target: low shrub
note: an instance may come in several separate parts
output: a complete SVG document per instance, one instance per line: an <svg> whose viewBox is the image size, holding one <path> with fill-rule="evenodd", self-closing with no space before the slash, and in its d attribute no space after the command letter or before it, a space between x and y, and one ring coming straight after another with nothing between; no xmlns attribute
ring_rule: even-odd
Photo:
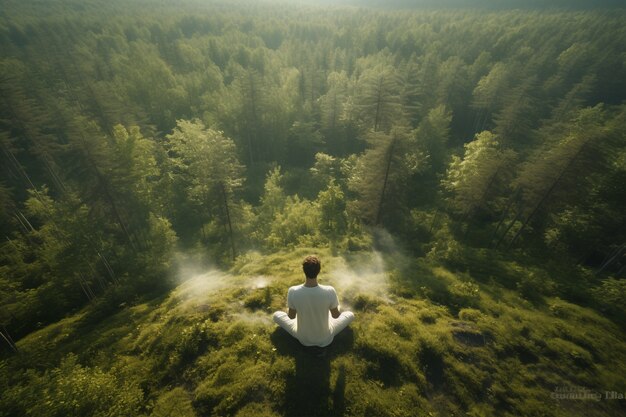
<svg viewBox="0 0 626 417"><path fill-rule="evenodd" d="M84 367L77 363L75 355L70 354L61 363L59 367L39 376L31 375L28 388L34 395L27 397L21 396L22 401L27 400L24 404L25 408L25 415L59 417L87 415L97 417L121 417L139 414L143 401L143 393L141 389L132 383L120 379L114 374L105 372L97 367L92 368Z"/></svg>
<svg viewBox="0 0 626 417"><path fill-rule="evenodd" d="M157 400L150 416L151 417L196 417L197 415L193 408L190 396L182 387L177 387L160 396Z"/></svg>
<svg viewBox="0 0 626 417"><path fill-rule="evenodd" d="M484 316L481 311L476 309L470 308L464 308L459 311L458 315L459 319L466 321L476 322L480 320Z"/></svg>
<svg viewBox="0 0 626 417"><path fill-rule="evenodd" d="M601 285L593 289L592 292L593 297L600 310L608 314L619 323L626 327L626 280L621 279L608 278L601 283Z"/></svg>

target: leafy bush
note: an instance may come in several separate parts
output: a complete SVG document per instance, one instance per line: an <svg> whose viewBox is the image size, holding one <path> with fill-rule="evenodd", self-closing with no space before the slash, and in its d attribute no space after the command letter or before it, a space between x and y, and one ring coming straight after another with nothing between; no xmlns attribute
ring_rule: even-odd
<svg viewBox="0 0 626 417"><path fill-rule="evenodd" d="M70 354L61 363L59 367L40 376L31 373L28 385L23 388L18 396L18 400L24 408L24 414L36 416L63 417L69 416L120 417L138 414L143 401L143 392L138 386L131 382L124 381L113 374L105 372L97 367L84 367L77 363L76 356Z"/></svg>
<svg viewBox="0 0 626 417"><path fill-rule="evenodd" d="M353 302L354 309L357 311L376 311L377 306L380 305L380 300L370 296L363 294L358 294L355 298Z"/></svg>
<svg viewBox="0 0 626 417"><path fill-rule="evenodd" d="M173 353L173 357L177 357L177 361L184 363L186 363L203 353L209 345L217 345L217 337L214 333L211 321L206 321L206 322L193 325L185 328L180 334Z"/></svg>
<svg viewBox="0 0 626 417"><path fill-rule="evenodd" d="M294 197L287 197L283 211L276 214L265 242L269 248L280 248L297 246L310 245L317 234L319 222L319 213L316 206L311 202L305 199L300 199L297 195Z"/></svg>
<svg viewBox="0 0 626 417"><path fill-rule="evenodd" d="M182 387L177 387L172 390L167 392L159 397L150 416L151 417L196 417L196 414L193 408L189 394Z"/></svg>
<svg viewBox="0 0 626 417"><path fill-rule="evenodd" d="M253 291L245 298L244 302L244 306L252 310L258 310L260 309L269 310L272 302L271 291L270 287L266 287L262 289L257 289Z"/></svg>
<svg viewBox="0 0 626 417"><path fill-rule="evenodd" d="M451 285L449 290L451 295L451 301L455 306L466 307L476 306L480 299L480 290L478 285L474 283L467 281L462 282L458 282Z"/></svg>
<svg viewBox="0 0 626 417"><path fill-rule="evenodd" d="M427 258L432 261L443 263L446 265L454 267L461 267L464 265L465 253L465 246L453 237L453 234L447 221L435 232L436 241L427 255Z"/></svg>
<svg viewBox="0 0 626 417"><path fill-rule="evenodd" d="M592 290L593 297L602 310L609 313L611 315L619 322L626 325L626 280L620 279L609 278L604 280L600 286Z"/></svg>
<svg viewBox="0 0 626 417"><path fill-rule="evenodd" d="M523 275L521 279L517 284L517 289L524 298L532 302L537 303L542 302L542 295L550 295L554 289L554 285L548 276L545 272L530 271Z"/></svg>
<svg viewBox="0 0 626 417"><path fill-rule="evenodd" d="M469 321L476 322L482 318L484 316L480 310L469 308L465 308L460 310L458 315L459 319L466 321Z"/></svg>

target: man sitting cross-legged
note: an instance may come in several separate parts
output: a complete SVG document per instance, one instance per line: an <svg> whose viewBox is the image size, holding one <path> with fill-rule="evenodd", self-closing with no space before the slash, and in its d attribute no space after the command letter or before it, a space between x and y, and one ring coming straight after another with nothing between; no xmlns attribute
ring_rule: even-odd
<svg viewBox="0 0 626 417"><path fill-rule="evenodd" d="M318 284L317 277L321 268L321 262L317 256L307 256L303 263L303 270L306 277L305 283L289 288L287 297L288 313L281 311L275 312L273 316L274 321L305 346L316 346L323 347L328 346L336 335L349 325L354 319L354 314L348 311L340 312L337 294L332 286Z"/></svg>

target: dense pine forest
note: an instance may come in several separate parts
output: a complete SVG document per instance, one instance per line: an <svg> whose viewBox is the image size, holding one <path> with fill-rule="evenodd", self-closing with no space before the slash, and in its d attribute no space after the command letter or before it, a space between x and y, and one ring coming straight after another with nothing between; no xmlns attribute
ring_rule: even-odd
<svg viewBox="0 0 626 417"><path fill-rule="evenodd" d="M3 2L0 19L0 416L296 416L319 415L372 416L620 416L626 408L626 183L626 8L564 9L462 8L421 9L391 8L293 2L29 0ZM302 281L301 259L311 252L322 256L322 280L336 286L342 304L356 312L357 320L324 359L311 358L272 324L270 312L284 308L287 288Z"/></svg>

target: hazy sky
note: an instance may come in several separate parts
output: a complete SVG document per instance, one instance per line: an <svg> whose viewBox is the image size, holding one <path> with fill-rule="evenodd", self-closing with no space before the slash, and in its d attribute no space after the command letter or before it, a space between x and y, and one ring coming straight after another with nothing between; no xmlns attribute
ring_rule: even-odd
<svg viewBox="0 0 626 417"><path fill-rule="evenodd" d="M626 8L626 0L277 0L282 2L327 5L356 5L365 6L410 8L415 7L459 7L502 8L543 8L547 7L574 8L622 7Z"/></svg>

